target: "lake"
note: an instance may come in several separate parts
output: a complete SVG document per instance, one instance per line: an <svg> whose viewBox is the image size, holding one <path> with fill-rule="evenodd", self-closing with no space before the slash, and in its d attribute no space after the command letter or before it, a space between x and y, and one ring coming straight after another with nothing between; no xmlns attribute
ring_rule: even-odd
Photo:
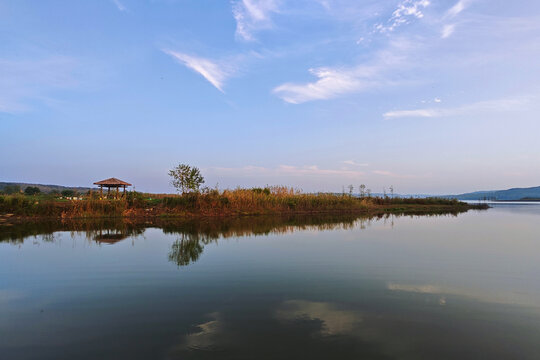
<svg viewBox="0 0 540 360"><path fill-rule="evenodd" d="M496 204L492 209L454 215L364 218L333 216L272 218L258 217L212 221L133 223L52 223L5 226L0 229L0 359L540 359L540 204Z"/></svg>

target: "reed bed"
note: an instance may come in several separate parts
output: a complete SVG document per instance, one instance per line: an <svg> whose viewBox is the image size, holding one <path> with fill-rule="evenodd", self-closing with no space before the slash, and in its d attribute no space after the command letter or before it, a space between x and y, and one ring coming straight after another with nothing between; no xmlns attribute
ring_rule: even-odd
<svg viewBox="0 0 540 360"><path fill-rule="evenodd" d="M229 190L206 189L202 192L187 193L182 195L146 194L135 192L129 192L121 199L100 199L93 193L76 200L59 199L52 196L38 197L19 194L13 195L0 195L0 214L23 217L50 217L73 218L79 217L152 216L211 216L309 213L332 213L383 211L391 212L455 210L478 208L458 201L439 198L401 198L379 197L358 197L345 194L321 193L303 193L297 189L281 186L246 189L240 188Z"/></svg>

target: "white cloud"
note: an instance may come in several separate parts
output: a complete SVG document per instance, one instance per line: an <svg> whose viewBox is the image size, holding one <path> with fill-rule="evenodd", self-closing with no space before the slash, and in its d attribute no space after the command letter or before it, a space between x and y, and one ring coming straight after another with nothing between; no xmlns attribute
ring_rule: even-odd
<svg viewBox="0 0 540 360"><path fill-rule="evenodd" d="M410 23L412 18L420 19L424 17L422 9L430 5L430 0L404 0L399 4L397 8L392 14L386 25L381 23L380 23L375 26L375 30L383 33L388 32L392 32L398 27L402 25Z"/></svg>
<svg viewBox="0 0 540 360"><path fill-rule="evenodd" d="M441 38L443 38L444 39L449 37L454 33L455 29L455 24L446 24L448 25L444 25L441 34Z"/></svg>
<svg viewBox="0 0 540 360"><path fill-rule="evenodd" d="M11 113L17 113L27 111L32 109L31 102L39 102L48 105L53 105L56 100L49 98L49 94L58 89L66 89L73 88L79 85L79 81L75 78L74 73L79 67L78 62L71 58L63 56L52 55L41 58L31 58L24 60L16 60L0 59L0 101L0 112Z"/></svg>
<svg viewBox="0 0 540 360"><path fill-rule="evenodd" d="M365 173L360 171L344 169L322 169L315 165L303 166L280 165L277 167L272 168L255 166L249 166L232 168L218 167L204 169L221 175L232 174L236 176L330 176L352 178L364 177Z"/></svg>
<svg viewBox="0 0 540 360"><path fill-rule="evenodd" d="M399 174L386 170L373 170L372 172L373 174L388 177L402 179L411 179L421 177L426 177L424 176L419 176L403 174Z"/></svg>
<svg viewBox="0 0 540 360"><path fill-rule="evenodd" d="M457 15L463 11L469 5L471 1L469 0L459 0L454 6L447 11L446 16L451 17L453 17Z"/></svg>
<svg viewBox="0 0 540 360"><path fill-rule="evenodd" d="M434 102L436 103L440 103L443 101L439 98L434 98Z"/></svg>
<svg viewBox="0 0 540 360"><path fill-rule="evenodd" d="M215 87L223 93L223 86L226 79L229 78L232 73L231 67L226 64L222 64L205 58L190 55L170 50L163 49L162 51L176 59L180 63L200 74Z"/></svg>
<svg viewBox="0 0 540 360"><path fill-rule="evenodd" d="M472 0L459 0L456 4L449 9L444 16L443 19L447 19L455 17L459 14L466 9L466 7L470 4ZM441 38L445 39L449 37L454 33L456 25L454 24L445 24L442 29L441 34Z"/></svg>
<svg viewBox="0 0 540 360"><path fill-rule="evenodd" d="M370 165L366 163L359 163L353 160L345 160L341 162L347 165L357 166L364 167L366 167Z"/></svg>
<svg viewBox="0 0 540 360"><path fill-rule="evenodd" d="M237 24L236 31L236 37L246 41L251 41L255 40L253 32L263 29L272 28L271 14L279 11L279 4L277 0L237 0L233 2L232 8L233 14Z"/></svg>
<svg viewBox="0 0 540 360"><path fill-rule="evenodd" d="M112 0L114 4L115 4L118 9L118 10L123 12L127 10L127 8L119 1L121 0Z"/></svg>
<svg viewBox="0 0 540 360"><path fill-rule="evenodd" d="M438 110L432 109L419 109L415 110L404 110L390 111L383 114L384 118L391 119L389 118L411 117L436 117L440 113Z"/></svg>
<svg viewBox="0 0 540 360"><path fill-rule="evenodd" d="M403 38L392 39L387 48L376 53L370 62L349 67L324 67L308 70L312 74L319 79L315 81L304 83L285 83L274 88L272 92L277 96L289 103L298 104L310 101L331 99L345 94L368 90L377 87L396 83L395 77L389 76L388 72L395 69L402 71L409 65L404 63L407 54L413 50L416 45Z"/></svg>
<svg viewBox="0 0 540 360"><path fill-rule="evenodd" d="M404 110L390 111L383 114L384 119L413 117L418 118L422 117L427 118L432 118L465 115L475 113L500 112L503 111L517 111L526 110L528 105L532 104L534 100L538 98L538 95L529 95L525 96L517 96L478 102L452 108L435 109L435 108L426 109Z"/></svg>
<svg viewBox="0 0 540 360"><path fill-rule="evenodd" d="M273 93L280 97L285 101L290 103L297 104L309 101L329 99L343 94L359 90L369 85L366 79L362 79L359 73L354 69L349 70L343 69L320 68L316 69L310 69L309 72L316 76L318 80L308 83L303 84L287 83L281 85L273 89Z"/></svg>

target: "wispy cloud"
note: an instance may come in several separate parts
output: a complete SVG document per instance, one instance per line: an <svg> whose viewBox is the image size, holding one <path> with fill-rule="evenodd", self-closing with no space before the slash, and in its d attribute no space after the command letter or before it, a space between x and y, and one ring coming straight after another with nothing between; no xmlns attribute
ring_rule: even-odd
<svg viewBox="0 0 540 360"><path fill-rule="evenodd" d="M392 14L392 15L385 24L381 23L375 25L375 30L382 33L395 31L394 30L402 25L410 23L412 19L420 19L424 17L422 10L431 4L429 0L404 0L400 3L399 3L396 9Z"/></svg>
<svg viewBox="0 0 540 360"><path fill-rule="evenodd" d="M127 8L119 1L121 0L112 0L112 1L116 6L118 10L123 12L127 10Z"/></svg>
<svg viewBox="0 0 540 360"><path fill-rule="evenodd" d="M232 2L232 12L237 24L236 31L237 38L247 41L251 41L255 40L253 33L258 30L267 29L272 27L271 15L279 10L279 0L237 0Z"/></svg>
<svg viewBox="0 0 540 360"><path fill-rule="evenodd" d="M383 117L387 119L395 118L410 117L436 117L441 116L442 113L440 109L418 109L414 110L402 110L390 111L383 114Z"/></svg>
<svg viewBox="0 0 540 360"><path fill-rule="evenodd" d="M352 93L374 88L378 86L391 84L396 82L385 75L388 71L399 67L404 57L403 54L408 51L409 43L401 39L391 42L387 49L376 54L371 62L350 67L323 67L309 70L318 80L306 83L285 83L274 88L272 92L277 96L289 103L298 104L310 101L331 99L345 94Z"/></svg>
<svg viewBox="0 0 540 360"><path fill-rule="evenodd" d="M207 168L206 170L224 175L229 174L233 174L236 176L286 176L331 176L353 178L363 177L365 173L360 171L345 169L324 169L314 165L302 166L280 165L276 167L268 167L250 166L230 168L220 167Z"/></svg>
<svg viewBox="0 0 540 360"><path fill-rule="evenodd" d="M538 95L528 95L524 96L517 96L485 101L481 101L452 108L432 108L408 110L402 110L390 111L383 114L384 119L405 118L433 118L465 115L475 113L479 113L526 110L528 106L533 103L535 99L538 99Z"/></svg>
<svg viewBox="0 0 540 360"><path fill-rule="evenodd" d="M161 50L172 57L180 63L185 66L200 74L215 87L222 92L224 92L223 88L225 80L226 80L232 75L233 71L230 65L200 57L166 49Z"/></svg>
<svg viewBox="0 0 540 360"><path fill-rule="evenodd" d="M473 0L460 0L448 10L443 17L443 20L447 20L451 19L455 17L466 9ZM441 33L441 38L445 39L450 37L454 32L456 28L456 24L454 23L444 24Z"/></svg>
<svg viewBox="0 0 540 360"><path fill-rule="evenodd" d="M289 103L297 104L309 101L329 99L350 92L357 91L369 86L369 77L364 76L356 69L345 69L319 68L317 69L309 69L309 72L318 78L316 81L302 84L290 83L283 84L273 89L273 93Z"/></svg>
<svg viewBox="0 0 540 360"><path fill-rule="evenodd" d="M420 177L420 176L405 174L401 174L395 173L391 171L385 170L373 170L372 173L376 175L382 176L399 179L411 179Z"/></svg>
<svg viewBox="0 0 540 360"><path fill-rule="evenodd" d="M441 34L441 38L443 38L444 39L449 37L454 33L455 29L455 24L446 24L448 25L444 25Z"/></svg>
<svg viewBox="0 0 540 360"><path fill-rule="evenodd" d="M367 163L360 163L353 160L345 160L341 162L344 164L353 166L366 167L370 165Z"/></svg>
<svg viewBox="0 0 540 360"><path fill-rule="evenodd" d="M456 4L449 9L446 14L447 17L453 17L457 15L463 11L471 2L471 0L459 0Z"/></svg>
<svg viewBox="0 0 540 360"><path fill-rule="evenodd" d="M43 104L51 104L56 101L50 98L50 94L56 90L76 87L79 83L75 77L74 72L78 66L77 61L69 57L53 55L37 59L33 58L25 60L18 60L0 59L0 101L0 112L11 113L19 113L33 109L32 103L38 102Z"/></svg>

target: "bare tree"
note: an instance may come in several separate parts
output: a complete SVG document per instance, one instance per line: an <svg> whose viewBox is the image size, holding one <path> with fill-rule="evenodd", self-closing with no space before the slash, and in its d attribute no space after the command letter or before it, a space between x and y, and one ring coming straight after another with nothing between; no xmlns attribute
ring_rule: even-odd
<svg viewBox="0 0 540 360"><path fill-rule="evenodd" d="M362 184L359 187L360 192L360 196L363 197L365 196L365 193L366 185Z"/></svg>

